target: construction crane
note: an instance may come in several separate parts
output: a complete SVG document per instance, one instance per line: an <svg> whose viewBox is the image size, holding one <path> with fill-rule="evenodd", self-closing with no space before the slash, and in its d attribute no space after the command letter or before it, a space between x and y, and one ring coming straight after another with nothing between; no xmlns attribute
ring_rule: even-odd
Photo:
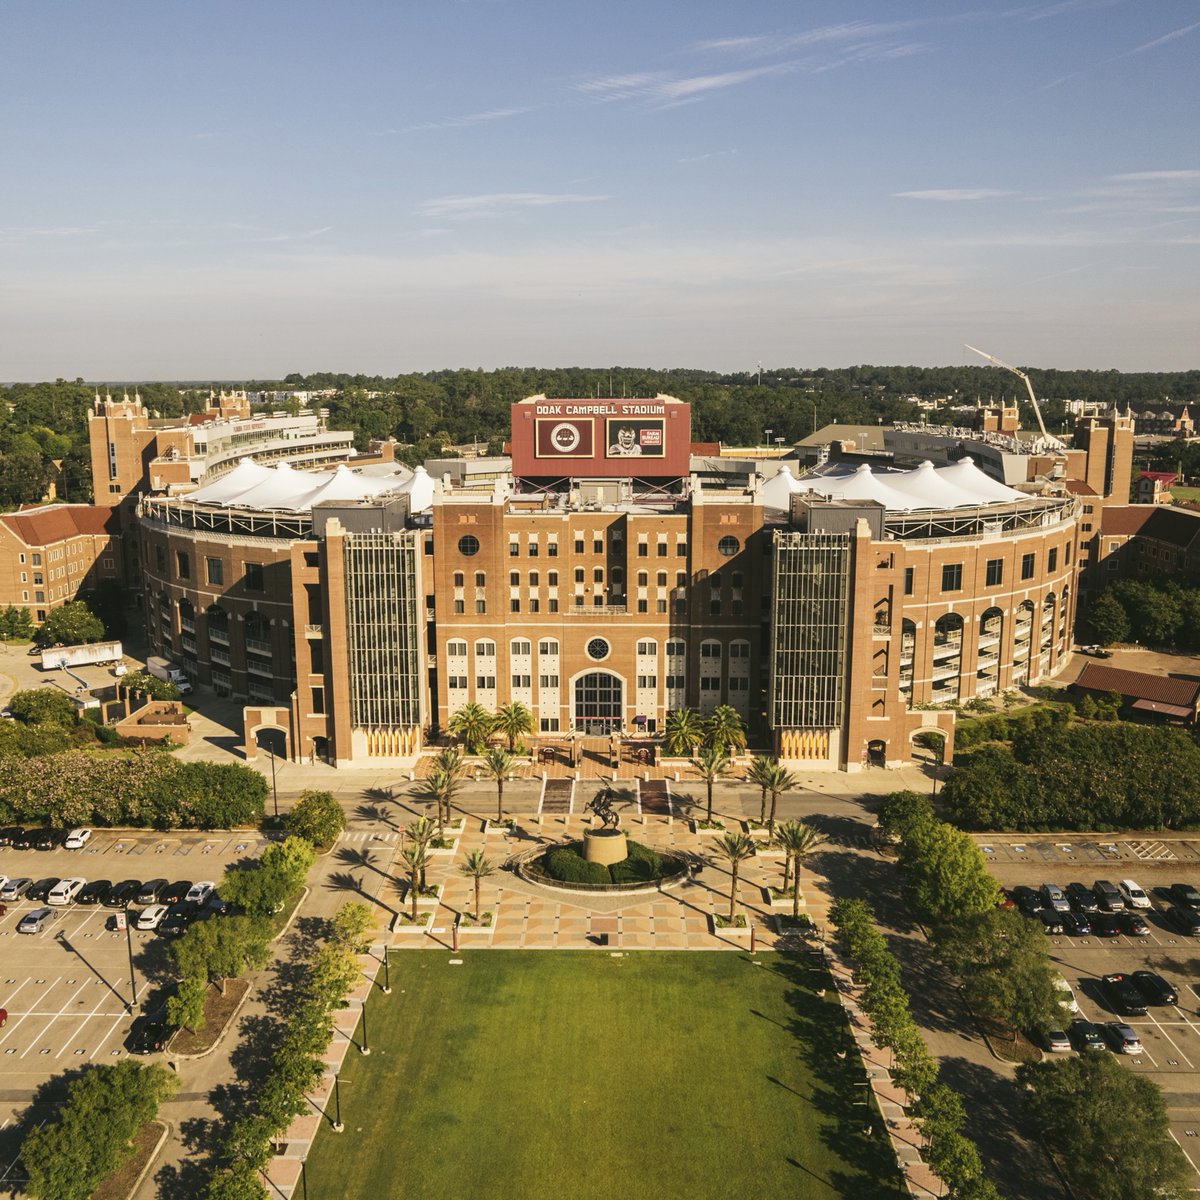
<svg viewBox="0 0 1200 1200"><path fill-rule="evenodd" d="M1041 435L1049 445L1057 449L1064 449L1063 442L1049 434L1044 423L1038 402L1028 375L1021 370L975 347L964 343L964 347L968 350L979 355L995 365L1009 371L1019 377L1024 383L1029 396Z"/></svg>

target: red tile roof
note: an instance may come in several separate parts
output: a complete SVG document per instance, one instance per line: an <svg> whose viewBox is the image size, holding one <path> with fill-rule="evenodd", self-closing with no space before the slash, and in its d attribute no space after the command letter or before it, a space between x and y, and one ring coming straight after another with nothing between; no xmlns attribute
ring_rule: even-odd
<svg viewBox="0 0 1200 1200"><path fill-rule="evenodd" d="M1084 481L1067 479L1065 482L1065 488L1068 493L1073 495L1094 496L1099 495L1092 486Z"/></svg>
<svg viewBox="0 0 1200 1200"><path fill-rule="evenodd" d="M23 509L16 513L0 514L0 521L14 534L26 544L31 546L48 545L81 535L115 535L114 510L90 505L48 505Z"/></svg>
<svg viewBox="0 0 1200 1200"><path fill-rule="evenodd" d="M1077 686L1092 691L1117 692L1126 697L1168 705L1184 707L1194 712L1200 692L1200 681L1167 677L1091 663L1087 663L1075 682Z"/></svg>
<svg viewBox="0 0 1200 1200"><path fill-rule="evenodd" d="M1177 473L1161 471L1141 471L1137 477L1139 480L1144 479L1159 481L1165 483L1173 483L1179 478Z"/></svg>
<svg viewBox="0 0 1200 1200"><path fill-rule="evenodd" d="M1133 536L1139 532L1155 511L1154 506L1146 505L1105 506L1103 513L1101 527L1102 534L1108 535Z"/></svg>

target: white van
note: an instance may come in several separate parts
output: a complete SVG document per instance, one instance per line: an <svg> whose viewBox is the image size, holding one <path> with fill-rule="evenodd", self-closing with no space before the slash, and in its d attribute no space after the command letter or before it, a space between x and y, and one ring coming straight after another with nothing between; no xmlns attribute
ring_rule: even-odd
<svg viewBox="0 0 1200 1200"><path fill-rule="evenodd" d="M1124 879L1118 882L1117 887L1128 907L1138 909L1148 909L1152 907L1151 901L1147 893L1134 881L1130 879Z"/></svg>
<svg viewBox="0 0 1200 1200"><path fill-rule="evenodd" d="M1071 1014L1078 1014L1080 1010L1079 1005L1070 984L1065 977L1057 972L1054 977L1054 984L1059 993L1059 1001Z"/></svg>
<svg viewBox="0 0 1200 1200"><path fill-rule="evenodd" d="M73 902L87 882L83 877L71 877L60 880L47 894L47 903L56 906L66 905Z"/></svg>

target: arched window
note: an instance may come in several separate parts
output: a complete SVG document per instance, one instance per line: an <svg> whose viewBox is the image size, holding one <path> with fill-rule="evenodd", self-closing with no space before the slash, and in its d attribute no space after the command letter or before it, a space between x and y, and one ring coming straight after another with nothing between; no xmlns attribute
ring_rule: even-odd
<svg viewBox="0 0 1200 1200"><path fill-rule="evenodd" d="M709 639L701 642L700 651L701 659L716 660L720 660L722 656L722 647L719 641Z"/></svg>
<svg viewBox="0 0 1200 1200"><path fill-rule="evenodd" d="M457 640L452 640L447 643L446 652L448 656L466 656L468 649L467 644L465 640Z"/></svg>
<svg viewBox="0 0 1200 1200"><path fill-rule="evenodd" d="M544 639L539 642L538 649L539 655L547 657L557 657L559 653L559 642L555 639Z"/></svg>
<svg viewBox="0 0 1200 1200"><path fill-rule="evenodd" d="M458 571L453 573L453 586L458 587L463 587L465 583L465 576L463 572Z"/></svg>
<svg viewBox="0 0 1200 1200"><path fill-rule="evenodd" d="M484 639L476 641L475 646L475 653L476 657L495 657L496 653L496 645L494 641Z"/></svg>
<svg viewBox="0 0 1200 1200"><path fill-rule="evenodd" d="M510 644L510 654L514 656L530 656L532 649L530 641L523 639L515 639Z"/></svg>

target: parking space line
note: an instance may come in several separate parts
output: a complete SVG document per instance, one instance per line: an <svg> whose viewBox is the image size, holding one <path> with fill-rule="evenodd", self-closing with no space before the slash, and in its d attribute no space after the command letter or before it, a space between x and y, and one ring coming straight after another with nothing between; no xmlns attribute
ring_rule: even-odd
<svg viewBox="0 0 1200 1200"><path fill-rule="evenodd" d="M102 992L91 1012L83 1016L83 1024L78 1032L82 1033L93 1016L95 1016L97 1011L108 999L107 995ZM54 1056L56 1060L61 1057L68 1047L68 1038L63 1038L63 1044L58 1053ZM78 1018L79 1014L73 1014L73 1018Z"/></svg>
<svg viewBox="0 0 1200 1200"><path fill-rule="evenodd" d="M113 1020L108 1029L100 1038L94 1050L88 1056L88 1061L91 1061L104 1047L108 1040L114 1032L126 1018L128 1014L122 1013Z"/></svg>
<svg viewBox="0 0 1200 1200"><path fill-rule="evenodd" d="M1192 1167L1193 1171L1198 1171L1198 1169L1195 1162L1184 1148L1175 1135L1174 1132L1168 1129L1169 1134L1176 1143L1178 1145Z"/></svg>
<svg viewBox="0 0 1200 1200"><path fill-rule="evenodd" d="M10 1018L8 1024L11 1028L6 1027L6 1032L0 1035L0 1046L22 1026L26 1018L34 1014L38 1005L53 989L57 982L56 979L38 998L33 1007L24 1013L17 1014L14 1022L13 1015L10 1009Z"/></svg>
<svg viewBox="0 0 1200 1200"><path fill-rule="evenodd" d="M20 1158L19 1152L8 1164L0 1176L0 1183L8 1182L12 1172ZM46 1124L46 1119L42 1119L37 1123L37 1128L40 1128Z"/></svg>
<svg viewBox="0 0 1200 1200"><path fill-rule="evenodd" d="M1159 1029L1167 1040L1186 1064L1189 1070L1196 1069L1191 1061L1187 1056L1179 1047L1168 1031L1165 1025L1157 1020L1152 1014L1148 1014L1151 1020ZM1190 1027L1190 1021L1185 1023Z"/></svg>
<svg viewBox="0 0 1200 1200"><path fill-rule="evenodd" d="M19 1058L24 1059L28 1053L34 1049L39 1038L50 1030L54 1023L65 1011L67 1007L89 985L87 980L76 989L72 995L60 1008L57 1013L50 1017L49 1021L30 1043L28 1047L20 1054Z"/></svg>

